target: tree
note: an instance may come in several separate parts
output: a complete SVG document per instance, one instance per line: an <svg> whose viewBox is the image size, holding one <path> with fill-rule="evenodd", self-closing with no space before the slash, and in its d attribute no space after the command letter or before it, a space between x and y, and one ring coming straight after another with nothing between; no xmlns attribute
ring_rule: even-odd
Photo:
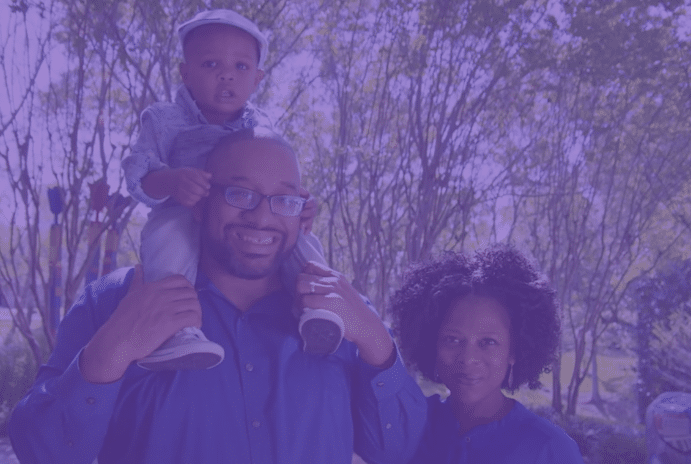
<svg viewBox="0 0 691 464"><path fill-rule="evenodd" d="M575 364L567 390L566 414L575 414L581 384L586 377L603 333L619 320L625 289L633 276L652 270L683 233L678 229L653 249L646 239L657 226L657 213L670 199L670 191L677 191L686 181L679 173L688 171L689 136L686 117L679 118L679 99L687 99L673 83L682 76L678 72L661 73L677 69L682 58L671 45L674 31L662 22L654 23L645 10L622 2L603 7L596 16L584 1L571 12L571 33L583 40L568 40L555 58L562 64L539 76L543 85L536 84L544 113L535 113L527 128L533 132L525 138L534 141L534 149L528 152L532 159L520 174L525 190L513 192L514 211L528 226L521 233L511 232L517 236L525 234L523 240L533 252L557 288L564 315L566 342L574 350ZM553 408L562 410L558 366L554 367ZM604 58L597 51L611 46L617 52ZM623 15L631 19L624 23L611 21ZM656 24L646 32L642 23ZM627 44L626 52L615 48ZM661 65L651 66L654 57Z"/></svg>
<svg viewBox="0 0 691 464"><path fill-rule="evenodd" d="M574 350L577 362L565 391L567 414L575 413L581 386L608 330L636 323L623 295L630 281L682 253L691 236L688 187L691 96L688 48L677 23L684 13L678 3L558 1L343 0L315 2L268 0L238 3L233 8L257 22L271 40L265 77L254 98L294 145L300 158L305 183L323 205L314 230L323 239L330 265L344 272L383 311L404 267L445 250L472 248L497 240L514 241L531 252L556 287L563 314L563 350ZM64 193L65 207L58 219L65 238L65 305L75 297L97 249L87 234L99 236L112 227L137 236L137 228L128 222L132 204L97 213L90 209L89 186L106 180L115 195L124 193L119 165L137 129L138 114L151 102L172 100L179 82L176 25L202 9L228 6L217 0L153 3L144 0L42 3L12 0L0 33L2 88L7 104L0 105L0 156L11 188L0 203L7 239L0 248L0 287L28 339L31 314L47 317L46 187L57 187ZM559 364L554 365L553 408L563 410Z"/></svg>
<svg viewBox="0 0 691 464"><path fill-rule="evenodd" d="M176 26L199 10L214 6L201 2L169 2L164 5L141 0L93 2L28 2L15 0L7 9L7 30L2 31L1 87L9 103L0 107L0 156L10 187L3 211L7 238L0 251L0 286L12 309L13 321L30 345L37 363L45 357L31 328L32 317L37 314L41 318L49 348L53 347L54 335L49 329L51 285L47 270L48 254L46 243L48 234L47 191L49 186L62 193L64 203L57 219L64 243L63 302L66 309L70 306L96 258L100 258L102 237L112 230L138 236L138 230L127 231L135 203L121 196L125 188L119 164L136 134L139 115L146 106L157 100L172 100L179 79L176 72L179 54ZM250 17L258 16L260 24L271 24L285 7L285 3L265 2L241 12ZM133 249L124 251L129 260L136 259L136 239ZM290 39L281 53L290 54Z"/></svg>
<svg viewBox="0 0 691 464"><path fill-rule="evenodd" d="M304 120L315 127L307 150L315 153L306 174L325 201L328 260L337 268L352 271L355 287L371 296L377 306L382 308L397 278L407 264L429 258L433 253L464 246L473 236L473 212L479 205L496 197L506 174L519 159L520 152L497 161L496 156L502 147L509 126L495 122L495 108L507 108L503 97L520 89L521 78L529 72L515 58L532 43L524 43L525 31L533 27L527 9L514 2L503 8L488 8L484 2L396 2L344 1L323 16L326 32L316 52L322 68L314 87L320 90L312 106L321 109ZM544 5L529 11L542 14ZM320 110L333 107L331 114Z"/></svg>
<svg viewBox="0 0 691 464"><path fill-rule="evenodd" d="M88 183L114 181L117 191L123 182L119 174L119 160L127 144L127 121L132 128L137 116L121 117L123 106L117 97L114 74L121 57L95 26L103 24L106 16L116 13L104 4L78 3L41 3L15 2L7 19L8 30L3 35L2 86L9 104L0 111L2 149L0 155L10 188L6 204L6 236L0 256L0 281L12 312L14 323L31 347L36 362L40 364L44 355L31 328L31 320L36 315L41 318L49 349L54 345L54 334L50 330L50 286L47 274L47 187L54 186L64 193L64 204L59 219L65 246L64 305L69 308L99 247L97 238L112 228L124 230L134 205L119 199L117 192L111 196L111 204L102 217L89 213L90 195ZM26 73L16 73L16 69L28 68ZM94 236L87 239L90 227Z"/></svg>

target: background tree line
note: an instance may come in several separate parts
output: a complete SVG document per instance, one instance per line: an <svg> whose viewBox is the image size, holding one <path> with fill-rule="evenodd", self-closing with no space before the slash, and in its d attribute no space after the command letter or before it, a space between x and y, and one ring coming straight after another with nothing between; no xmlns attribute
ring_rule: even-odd
<svg viewBox="0 0 691 464"><path fill-rule="evenodd" d="M554 374L552 407L568 414L576 414L580 388L587 375L597 375L595 355L613 347L634 350L638 307L632 302L631 283L654 278L654 272L688 255L690 238L691 102L688 15L684 2L590 1L325 0L314 2L268 0L235 2L232 8L255 20L271 41L265 78L254 98L298 150L307 187L322 204L315 228L325 247L329 263L352 278L353 284L383 311L406 266L447 250L471 249L497 240L509 240L531 253L557 289L563 313L563 350L574 352L575 363L566 385ZM64 208L57 220L63 227L65 251L63 259L64 307L69 308L97 250L87 233L97 219L99 235L113 228L121 232L119 265L135 263L141 215L117 194L125 194L119 163L136 134L139 113L152 102L172 100L179 81L176 26L201 9L227 7L227 1L132 0L68 1L13 0L2 6L0 29L0 160L3 165L0 181L9 186L0 193L0 289L17 328L32 345L37 361L45 355L29 325L32 317L49 318L48 233L51 217L45 190L58 186L64 194ZM111 187L110 203L99 218L89 186L101 180ZM601 402L595 378L592 402ZM664 317L685 317L669 311ZM46 332L49 348L54 334Z"/></svg>

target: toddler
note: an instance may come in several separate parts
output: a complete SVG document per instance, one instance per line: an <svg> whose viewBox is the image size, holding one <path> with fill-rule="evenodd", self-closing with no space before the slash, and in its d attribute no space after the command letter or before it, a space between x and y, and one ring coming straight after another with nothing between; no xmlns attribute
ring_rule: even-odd
<svg viewBox="0 0 691 464"><path fill-rule="evenodd" d="M263 67L268 45L267 39L253 22L231 10L213 10L200 13L177 28L184 58L179 68L183 83L178 89L174 103L156 103L145 109L141 116L141 130L129 156L122 163L129 191L133 197L152 208L141 235L141 256L146 281L155 281L174 274L182 274L194 285L196 278L199 249L199 231L190 209L209 192L211 175L203 170L207 155L220 139L231 131L258 126L272 127L265 114L247 102L264 76ZM147 357L137 361L141 367L152 370L200 369L213 367L223 360L224 351L221 346L207 339L199 328L189 327L177 333ZM344 331L342 319L331 311L305 308L300 318L299 327L305 351L326 354L334 352L340 344ZM294 252L281 270L288 288L294 288L295 280L308 260L324 263L321 245L314 235L305 232L299 236ZM309 225L317 209L312 199L301 215Z"/></svg>

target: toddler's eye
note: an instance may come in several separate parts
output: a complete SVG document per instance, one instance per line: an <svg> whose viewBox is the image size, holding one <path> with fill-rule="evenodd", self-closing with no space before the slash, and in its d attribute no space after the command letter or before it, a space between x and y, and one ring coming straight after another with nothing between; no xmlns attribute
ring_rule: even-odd
<svg viewBox="0 0 691 464"><path fill-rule="evenodd" d="M217 62L212 60L207 60L202 63L202 67L209 68L214 68L217 66Z"/></svg>
<svg viewBox="0 0 691 464"><path fill-rule="evenodd" d="M238 69L242 70L246 70L250 68L249 67L246 63L239 63L236 65Z"/></svg>

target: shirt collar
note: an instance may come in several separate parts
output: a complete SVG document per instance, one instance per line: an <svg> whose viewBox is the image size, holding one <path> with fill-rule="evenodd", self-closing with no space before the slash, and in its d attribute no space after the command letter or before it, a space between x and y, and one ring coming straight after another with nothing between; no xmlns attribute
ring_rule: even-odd
<svg viewBox="0 0 691 464"><path fill-rule="evenodd" d="M194 99L185 85L181 84L178 88L176 94L176 102L188 110L195 121L197 121L201 124L209 124L205 117L197 105ZM224 129L235 130L255 128L258 124L254 106L247 102L244 107L240 118L233 120L226 120L223 125Z"/></svg>
<svg viewBox="0 0 691 464"><path fill-rule="evenodd" d="M288 305L292 304L293 298L289 291L283 287L265 296L244 312L244 314L258 314L262 313L267 314L272 314L278 312L285 312L284 308ZM195 286L200 295L204 293L208 293L214 296L214 298L223 300L228 305L234 309L240 311L215 285L201 269L199 269Z"/></svg>

